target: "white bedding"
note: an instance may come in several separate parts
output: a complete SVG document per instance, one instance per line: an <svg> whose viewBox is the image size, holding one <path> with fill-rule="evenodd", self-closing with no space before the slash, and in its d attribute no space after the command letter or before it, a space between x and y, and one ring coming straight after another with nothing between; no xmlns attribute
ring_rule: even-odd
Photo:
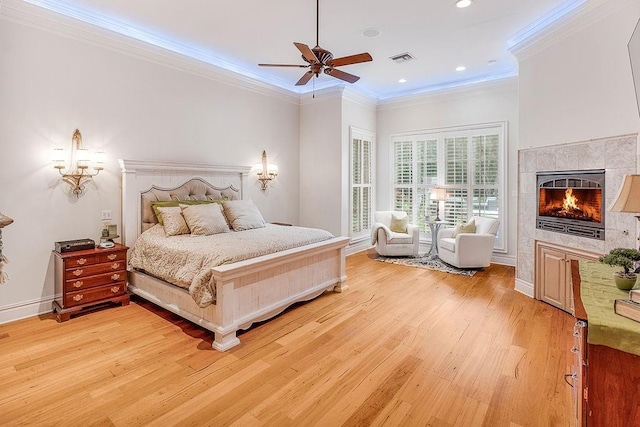
<svg viewBox="0 0 640 427"><path fill-rule="evenodd" d="M167 236L162 226L157 224L137 238L130 253L130 266L188 290L196 303L202 308L215 303L216 297L211 268L218 266L248 259L330 239L334 236L326 230L291 226L283 226L268 224L262 228L240 231L234 231L207 236L193 236L189 235Z"/></svg>

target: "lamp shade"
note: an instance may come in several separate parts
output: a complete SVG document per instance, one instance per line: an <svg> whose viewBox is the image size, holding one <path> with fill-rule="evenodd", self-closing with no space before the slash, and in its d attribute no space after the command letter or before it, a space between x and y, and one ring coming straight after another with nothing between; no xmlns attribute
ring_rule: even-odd
<svg viewBox="0 0 640 427"><path fill-rule="evenodd" d="M430 199L432 200L436 200L441 201L446 199L446 189L441 187L432 187L430 191Z"/></svg>
<svg viewBox="0 0 640 427"><path fill-rule="evenodd" d="M624 180L614 202L609 209L611 211L617 212L640 213L640 174L629 174L624 176Z"/></svg>

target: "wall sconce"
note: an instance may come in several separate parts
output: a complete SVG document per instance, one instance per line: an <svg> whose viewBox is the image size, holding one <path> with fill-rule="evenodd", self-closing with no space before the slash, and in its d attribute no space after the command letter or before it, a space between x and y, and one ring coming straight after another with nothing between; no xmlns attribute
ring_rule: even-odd
<svg viewBox="0 0 640 427"><path fill-rule="evenodd" d="M254 170L256 170L258 174L258 179L261 184L261 190L265 192L267 183L272 180L277 176L278 172L278 166L274 164L268 164L267 159L266 151L263 151L262 156L262 163L254 166Z"/></svg>
<svg viewBox="0 0 640 427"><path fill-rule="evenodd" d="M440 202L446 200L446 189L441 187L432 187L430 191L430 199L432 200L436 200L437 202L436 218L435 221L441 221L440 216L439 218L440 206Z"/></svg>
<svg viewBox="0 0 640 427"><path fill-rule="evenodd" d="M64 149L56 148L52 150L52 157L53 167L58 170L63 180L72 186L72 192L78 197L84 190L84 184L93 177L99 174L100 171L104 169L104 152L96 152L92 154L82 146L82 135L77 128L73 134L71 151L68 166L66 163L66 154ZM88 170L91 165L94 172L90 173Z"/></svg>

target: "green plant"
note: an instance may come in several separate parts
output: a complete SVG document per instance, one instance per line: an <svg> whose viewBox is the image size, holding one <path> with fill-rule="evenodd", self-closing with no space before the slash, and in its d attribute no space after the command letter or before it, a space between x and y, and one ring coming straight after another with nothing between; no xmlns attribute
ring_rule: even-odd
<svg viewBox="0 0 640 427"><path fill-rule="evenodd" d="M628 278L634 278L637 273L640 272L640 265L636 262L640 260L640 251L629 248L616 248L611 250L608 254L599 258L599 261L605 264L613 266L619 266L623 268L623 271L619 273L620 276Z"/></svg>

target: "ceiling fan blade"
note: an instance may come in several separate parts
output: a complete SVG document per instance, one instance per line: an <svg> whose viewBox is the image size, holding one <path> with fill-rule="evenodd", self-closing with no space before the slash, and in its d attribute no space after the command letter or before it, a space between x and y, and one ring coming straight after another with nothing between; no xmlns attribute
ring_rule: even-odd
<svg viewBox="0 0 640 427"><path fill-rule="evenodd" d="M308 45L296 42L294 42L294 44L300 51L305 59L311 63L318 62L319 62L318 58L316 56L313 52L309 47Z"/></svg>
<svg viewBox="0 0 640 427"><path fill-rule="evenodd" d="M337 69L331 68L326 68L325 73L333 77L346 81L350 83L354 83L360 79L360 77L342 71Z"/></svg>
<svg viewBox="0 0 640 427"><path fill-rule="evenodd" d="M301 86L307 84L309 80L313 77L314 73L311 71L309 71L305 73L296 84L296 86Z"/></svg>
<svg viewBox="0 0 640 427"><path fill-rule="evenodd" d="M305 65L287 64L258 64L259 66L274 67L293 67L302 68L306 68L310 65Z"/></svg>
<svg viewBox="0 0 640 427"><path fill-rule="evenodd" d="M362 53L353 55L337 58L332 59L328 61L326 65L333 67L348 65L359 63L372 61L372 56L368 53Z"/></svg>

